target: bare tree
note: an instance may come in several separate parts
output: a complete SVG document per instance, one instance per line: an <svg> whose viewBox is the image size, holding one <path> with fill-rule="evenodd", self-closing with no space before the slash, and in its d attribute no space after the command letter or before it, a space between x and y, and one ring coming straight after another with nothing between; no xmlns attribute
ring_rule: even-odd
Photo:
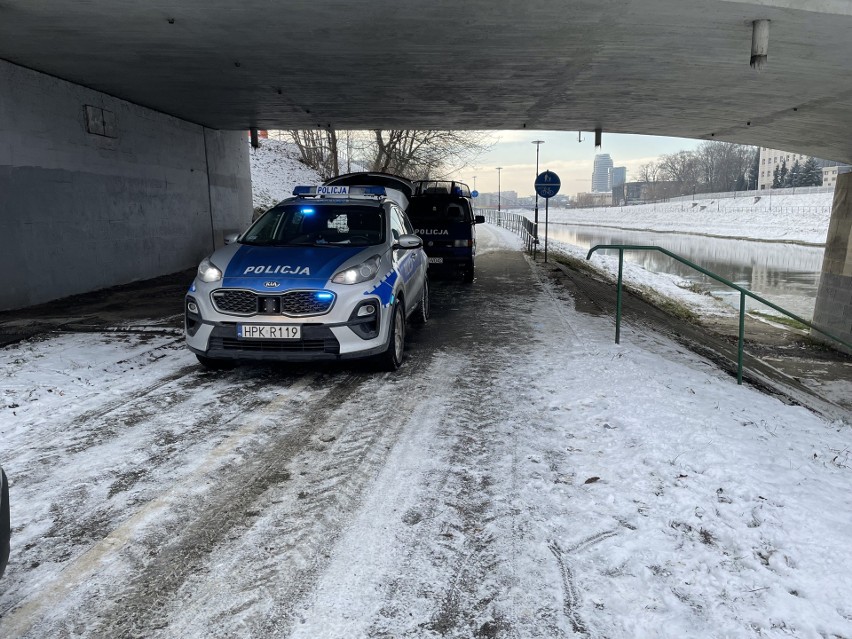
<svg viewBox="0 0 852 639"><path fill-rule="evenodd" d="M676 189L680 191L680 194L686 194L694 192L698 187L698 166L696 157L693 152L683 150L676 153L661 156L659 166L663 179L676 183Z"/></svg>
<svg viewBox="0 0 852 639"><path fill-rule="evenodd" d="M639 181L647 184L645 191L645 199L652 200L656 200L658 196L657 193L657 184L661 170L655 162L650 162L640 166L639 172Z"/></svg>
<svg viewBox="0 0 852 639"><path fill-rule="evenodd" d="M473 131L393 130L353 131L338 132L332 129L290 130L290 136L299 149L303 163L317 170L324 178L339 175L341 156L347 173L353 171L353 163L367 170L392 173L415 179L441 178L453 171L467 166L494 143L488 133Z"/></svg>
<svg viewBox="0 0 852 639"><path fill-rule="evenodd" d="M489 135L481 132L473 131L401 130L374 130L371 150L371 170L393 173L414 179L442 178L449 172L466 166L490 147L492 142Z"/></svg>
<svg viewBox="0 0 852 639"><path fill-rule="evenodd" d="M658 180L660 169L658 165L652 161L641 166L639 170L639 181L651 184L656 183Z"/></svg>
<svg viewBox="0 0 852 639"><path fill-rule="evenodd" d="M316 129L314 130L293 130L289 131L290 136L300 151L302 161L308 166L318 171L322 177L329 178L339 174L339 161L337 132L333 129Z"/></svg>
<svg viewBox="0 0 852 639"><path fill-rule="evenodd" d="M700 189L706 192L723 192L735 190L738 184L749 169L752 162L754 151L753 147L723 142L709 141L701 144L695 152Z"/></svg>

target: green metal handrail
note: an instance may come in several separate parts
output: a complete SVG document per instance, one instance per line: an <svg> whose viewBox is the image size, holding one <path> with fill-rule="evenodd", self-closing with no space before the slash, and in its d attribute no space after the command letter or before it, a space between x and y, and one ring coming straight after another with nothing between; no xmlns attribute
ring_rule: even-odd
<svg viewBox="0 0 852 639"><path fill-rule="evenodd" d="M591 248L586 256L588 261L596 250L619 249L619 265L617 285L616 324L616 333L615 342L620 344L620 339L623 257L625 250L651 250L658 251L694 269L707 276L740 292L740 306L737 375L738 384L742 384L744 336L745 301L746 296L750 297L767 306L824 335L852 350L852 345L796 315L743 288L724 278L705 269L686 259L658 246L614 245L597 245Z"/></svg>

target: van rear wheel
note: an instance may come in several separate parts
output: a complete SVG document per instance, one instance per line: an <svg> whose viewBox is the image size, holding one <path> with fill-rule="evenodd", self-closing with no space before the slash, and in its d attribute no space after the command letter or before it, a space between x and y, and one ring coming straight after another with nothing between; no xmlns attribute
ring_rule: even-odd
<svg viewBox="0 0 852 639"><path fill-rule="evenodd" d="M466 283L472 283L474 280L474 264L472 260L466 264L464 271L463 280Z"/></svg>

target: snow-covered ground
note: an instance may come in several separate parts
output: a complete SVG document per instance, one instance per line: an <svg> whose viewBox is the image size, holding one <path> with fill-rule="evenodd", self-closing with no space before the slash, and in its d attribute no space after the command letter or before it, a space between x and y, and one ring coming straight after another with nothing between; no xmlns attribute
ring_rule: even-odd
<svg viewBox="0 0 852 639"><path fill-rule="evenodd" d="M478 278L473 286L435 283L433 321L412 335L410 358L396 375L351 370L249 367L219 374L203 373L171 334L73 334L46 336L1 349L0 458L11 480L13 541L10 567L0 586L0 637L307 637L311 639L377 637L680 637L852 637L851 429L743 385L670 340L625 322L622 344L612 342L612 317L582 314L518 250L518 239L504 229L480 225Z"/></svg>
<svg viewBox="0 0 852 639"><path fill-rule="evenodd" d="M704 234L712 236L821 244L825 243L830 216L833 193L828 193L740 197L716 199L703 199L697 195L695 201L649 204L619 207L603 207L584 209L549 209L550 222L614 227L628 229ZM532 218L531 211L518 209L512 211Z"/></svg>
<svg viewBox="0 0 852 639"><path fill-rule="evenodd" d="M249 147L253 196L253 207L265 209L292 195L293 187L299 185L314 185L324 182L315 170L306 166L299 161L299 152L294 144L271 139L259 139L260 146L256 149Z"/></svg>

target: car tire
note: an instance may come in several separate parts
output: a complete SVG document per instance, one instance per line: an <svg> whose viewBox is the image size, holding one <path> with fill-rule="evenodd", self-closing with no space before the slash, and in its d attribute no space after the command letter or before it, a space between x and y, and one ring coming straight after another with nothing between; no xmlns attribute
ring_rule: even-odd
<svg viewBox="0 0 852 639"><path fill-rule="evenodd" d="M424 282L423 292L418 307L415 311L413 317L413 321L417 324L421 325L426 324L430 315L429 281L427 277Z"/></svg>
<svg viewBox="0 0 852 639"><path fill-rule="evenodd" d="M226 370L234 368L234 361L211 358L196 354L197 360L205 369L212 370Z"/></svg>
<svg viewBox="0 0 852 639"><path fill-rule="evenodd" d="M10 551L10 540L11 534L9 493L7 477L0 467L0 578L4 574L8 562Z"/></svg>
<svg viewBox="0 0 852 639"><path fill-rule="evenodd" d="M390 320L390 324L387 349L378 357L378 365L381 371L395 371L401 366L404 356L405 324L405 309L402 301L398 301L393 307Z"/></svg>
<svg viewBox="0 0 852 639"><path fill-rule="evenodd" d="M466 283L472 283L474 280L474 264L472 260L466 264L463 277L463 281Z"/></svg>

